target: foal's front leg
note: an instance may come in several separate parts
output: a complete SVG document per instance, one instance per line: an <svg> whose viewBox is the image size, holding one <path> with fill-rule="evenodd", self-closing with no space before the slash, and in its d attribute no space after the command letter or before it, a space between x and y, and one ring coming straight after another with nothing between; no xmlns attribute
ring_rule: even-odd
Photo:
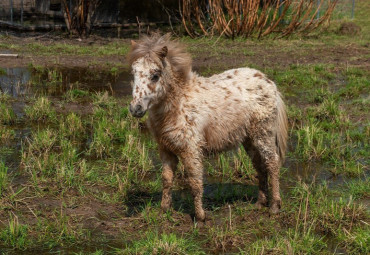
<svg viewBox="0 0 370 255"><path fill-rule="evenodd" d="M187 175L188 181L192 194L194 201L195 211L195 215L198 221L205 221L205 213L203 209L202 203L203 189L203 170L202 159L199 152L187 152L180 155L181 159Z"/></svg>
<svg viewBox="0 0 370 255"><path fill-rule="evenodd" d="M174 173L173 173L176 168L178 163L178 159L176 155L166 150L162 149L160 151L160 155L163 167L162 175L163 191L162 195L161 208L163 211L167 211L170 208L172 200L172 196L171 191L173 184Z"/></svg>

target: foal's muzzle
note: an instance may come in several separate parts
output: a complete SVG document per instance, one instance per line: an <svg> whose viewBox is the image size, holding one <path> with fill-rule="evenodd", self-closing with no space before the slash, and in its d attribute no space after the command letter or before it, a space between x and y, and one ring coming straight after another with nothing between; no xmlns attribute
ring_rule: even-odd
<svg viewBox="0 0 370 255"><path fill-rule="evenodd" d="M145 108L140 104L137 104L133 106L134 105L130 104L129 109L131 114L135 117L140 118L144 116L146 112L147 111L143 109Z"/></svg>

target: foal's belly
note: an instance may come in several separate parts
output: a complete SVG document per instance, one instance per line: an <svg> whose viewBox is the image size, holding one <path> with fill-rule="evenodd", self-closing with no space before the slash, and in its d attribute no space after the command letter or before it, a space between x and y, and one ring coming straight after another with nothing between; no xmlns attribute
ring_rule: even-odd
<svg viewBox="0 0 370 255"><path fill-rule="evenodd" d="M219 152L233 149L245 140L246 134L246 130L244 125L242 125L235 129L229 129L213 127L211 126L204 129L204 142L203 149L206 153L209 152Z"/></svg>

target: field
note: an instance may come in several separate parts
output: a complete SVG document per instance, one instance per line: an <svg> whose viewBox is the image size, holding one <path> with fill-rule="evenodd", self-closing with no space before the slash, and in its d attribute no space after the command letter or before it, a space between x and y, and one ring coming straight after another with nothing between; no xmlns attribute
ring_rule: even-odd
<svg viewBox="0 0 370 255"><path fill-rule="evenodd" d="M204 203L207 213L207 221L201 222L194 221L192 197L185 182L183 166L176 171L173 209L165 214L160 211L161 185L161 166L155 143L146 129L145 120L133 119L126 108L130 100L130 72L125 56L129 49L130 40L93 36L81 41L58 34L47 34L24 37L0 33L0 52L18 53L20 58L0 58L0 254L220 254L370 254L370 183L369 179L370 97L370 34L369 1L358 1L354 22L362 29L356 34L342 34L339 29L341 24L351 20L337 20L327 27L309 35L297 35L281 39L268 38L260 40L237 38L233 41L218 37L193 39L186 37L179 38L193 56L193 69L206 77L231 68L247 66L261 70L278 85L288 107L289 127L289 147L286 161L281 172L282 212L275 216L270 216L267 209L257 210L254 205L258 192L256 174L243 148L205 159Z"/></svg>

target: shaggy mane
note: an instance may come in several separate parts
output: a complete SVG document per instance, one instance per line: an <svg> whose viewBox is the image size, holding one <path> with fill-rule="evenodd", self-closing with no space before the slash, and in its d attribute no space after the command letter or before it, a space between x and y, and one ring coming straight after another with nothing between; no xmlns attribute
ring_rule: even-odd
<svg viewBox="0 0 370 255"><path fill-rule="evenodd" d="M158 34L154 34L150 36L145 36L140 40L135 43L128 54L128 61L131 66L134 61L149 54L149 55L156 63L161 63L158 55L161 51L164 46L167 46L168 52L166 58L171 65L173 72L177 74L181 78L186 81L188 78L191 71L191 62L192 62L190 54L186 52L184 48L181 44L176 41L170 41L170 34L168 34L161 36Z"/></svg>

